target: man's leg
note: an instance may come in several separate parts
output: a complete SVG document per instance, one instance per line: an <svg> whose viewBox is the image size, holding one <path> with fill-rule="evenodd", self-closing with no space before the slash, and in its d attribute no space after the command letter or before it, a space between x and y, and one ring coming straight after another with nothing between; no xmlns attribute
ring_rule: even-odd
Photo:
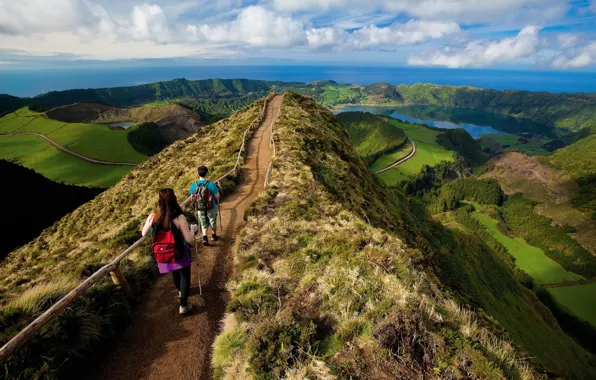
<svg viewBox="0 0 596 380"><path fill-rule="evenodd" d="M217 240L217 233L216 235L217 229L217 207L212 208L214 209L209 210L208 214L209 224L212 231L212 237L214 241Z"/></svg>
<svg viewBox="0 0 596 380"><path fill-rule="evenodd" d="M209 222L207 212L203 211L198 211L198 220L201 227L201 229L203 237L203 245L208 246L209 244L207 236L208 232Z"/></svg>

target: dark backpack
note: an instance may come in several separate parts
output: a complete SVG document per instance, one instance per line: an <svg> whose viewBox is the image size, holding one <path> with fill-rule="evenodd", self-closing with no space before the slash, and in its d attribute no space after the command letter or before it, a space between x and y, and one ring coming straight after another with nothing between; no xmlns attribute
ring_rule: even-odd
<svg viewBox="0 0 596 380"><path fill-rule="evenodd" d="M203 184L200 184L197 180L196 184L197 186L192 196L192 203L194 206L195 210L200 211L207 211L212 209L214 205L213 197L208 188L209 181L207 181Z"/></svg>
<svg viewBox="0 0 596 380"><path fill-rule="evenodd" d="M160 263L174 263L178 257L178 250L175 243L175 238L172 227L169 231L166 231L156 223L153 227L152 246L152 251L157 262Z"/></svg>

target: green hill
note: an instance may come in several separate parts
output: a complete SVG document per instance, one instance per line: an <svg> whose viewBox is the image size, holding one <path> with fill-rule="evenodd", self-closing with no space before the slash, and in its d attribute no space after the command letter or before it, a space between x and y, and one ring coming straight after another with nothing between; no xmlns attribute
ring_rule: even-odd
<svg viewBox="0 0 596 380"><path fill-rule="evenodd" d="M388 185L395 185L413 175L417 175L426 166L433 167L444 161L450 162L454 160L454 151L448 149L438 143L438 138L442 133L442 131L415 124L407 124L392 118L386 117L387 122L396 128L403 130L408 137L416 144L416 155L411 159L391 170L379 174L379 177Z"/></svg>
<svg viewBox="0 0 596 380"><path fill-rule="evenodd" d="M592 218L596 221L596 134L582 139L567 147L558 150L551 155L540 158L542 162L553 167L565 170L577 183L580 189L579 194L572 202L574 207L587 212L592 213Z"/></svg>
<svg viewBox="0 0 596 380"><path fill-rule="evenodd" d="M456 151L461 157L473 166L480 166L484 164L488 161L488 156L482 149L478 142L472 138L468 132L463 129L458 128L456 129L447 129L445 130L437 136L437 142L448 150Z"/></svg>
<svg viewBox="0 0 596 380"><path fill-rule="evenodd" d="M324 81L305 83L236 79L225 80L221 79L193 80L176 79L169 81L135 86L100 89L72 90L48 93L29 99L10 99L25 104L35 103L52 106L58 106L85 101L96 101L119 107L127 107L152 102L179 100L191 103L196 102L205 104L194 108L210 108L212 113L224 115L229 106L225 104L213 105L213 99L237 98L240 103L247 96L262 96L272 90L290 89L304 95L312 97L324 106L334 106L350 104L418 104L481 110L518 117L535 123L520 123L515 129L523 128L519 132L541 132L538 123L546 127L542 134L554 137L567 135L585 128L596 133L596 95L579 93L573 94L560 94L511 90L502 91L488 90L465 86L444 86L429 84L399 85L395 86L385 83L372 84L368 86L341 84L331 81Z"/></svg>
<svg viewBox="0 0 596 380"><path fill-rule="evenodd" d="M371 165L380 157L396 151L402 147L408 141L404 131L389 124L385 119L372 114L363 112L344 112L337 115L338 120L345 125L350 136L352 143L367 165Z"/></svg>
<svg viewBox="0 0 596 380"><path fill-rule="evenodd" d="M284 99L275 132L278 155L274 158L271 182L244 215L246 222L234 246L235 275L228 285L230 297L222 331L214 344L213 360L216 378L385 378L539 378L541 373L572 379L595 378L595 359L564 334L548 310L515 277L511 268L483 241L461 228L446 228L429 217L422 202L386 187L372 174L353 147L344 128L330 112L309 99L289 92ZM71 287L135 240L144 217L154 206L156 188L171 187L182 194L194 177L197 160L215 168L214 178L232 168L245 130L262 108L261 100L238 113L164 149L127 175L120 182L47 229L32 242L11 253L0 268L0 344ZM109 280L97 285L3 365L12 378L65 376L109 337L113 337L130 316L130 304ZM136 292L148 287L153 263L142 248L123 264L124 273ZM223 184L229 189L233 180Z"/></svg>

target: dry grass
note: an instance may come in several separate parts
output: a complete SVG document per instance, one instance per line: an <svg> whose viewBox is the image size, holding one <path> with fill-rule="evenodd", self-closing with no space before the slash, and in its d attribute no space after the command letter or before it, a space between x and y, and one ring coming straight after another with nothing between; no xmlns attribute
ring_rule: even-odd
<svg viewBox="0 0 596 380"><path fill-rule="evenodd" d="M351 147L346 134L328 111L318 107L312 101L293 94L286 94L275 132L278 153L274 161L270 184L246 213L247 224L240 234L235 247L236 276L228 285L231 295L224 330L214 345L216 353L226 348L219 339L238 331L239 322L248 336L227 361L214 360L217 378L231 379L240 376L258 379L399 378L499 378L508 377L522 379L538 377L518 361L518 353L511 345L478 328L475 314L463 308L442 293L420 264L421 252L410 247L389 230L399 223L384 205L383 190Z"/></svg>

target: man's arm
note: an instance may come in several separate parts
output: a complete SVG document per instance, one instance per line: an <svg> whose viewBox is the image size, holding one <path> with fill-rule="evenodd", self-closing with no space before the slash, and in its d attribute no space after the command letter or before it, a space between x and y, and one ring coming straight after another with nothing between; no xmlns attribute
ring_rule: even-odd
<svg viewBox="0 0 596 380"><path fill-rule="evenodd" d="M212 187L210 190L210 191L217 201L219 204L220 198L220 194L218 186L213 182L211 182L212 186Z"/></svg>

